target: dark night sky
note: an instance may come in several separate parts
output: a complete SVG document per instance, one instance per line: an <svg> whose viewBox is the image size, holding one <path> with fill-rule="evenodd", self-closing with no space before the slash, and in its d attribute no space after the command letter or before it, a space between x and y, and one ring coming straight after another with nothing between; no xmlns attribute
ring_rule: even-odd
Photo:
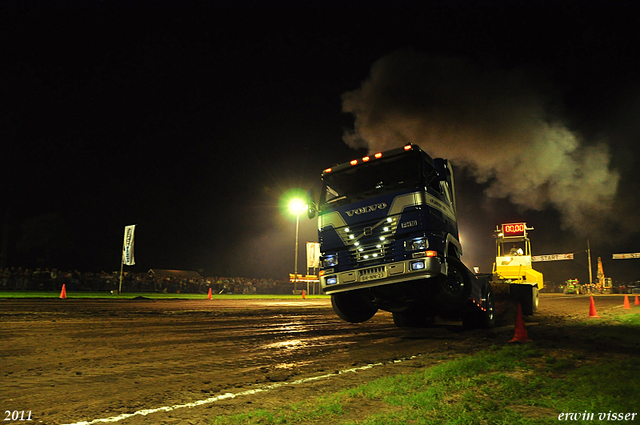
<svg viewBox="0 0 640 425"><path fill-rule="evenodd" d="M497 100L518 110L523 92L543 101L544 116L577 136L582 146L606 146L605 169L620 178L604 198L602 210L577 226L567 225L568 216L551 203L541 203L538 211L509 200L486 196L497 175L479 184L472 164L464 163L456 170L461 232L467 265L489 269L494 248L492 231L500 222L525 220L536 229L531 235L535 254L576 252L576 261L539 266L550 279L558 281L573 277L587 280L585 245L589 238L595 259L602 256L607 274L618 280L640 280L640 260L612 261L612 252L640 252L636 168L640 130L639 17L633 2L587 1L269 1L157 1L153 2L109 1L5 1L0 4L0 35L2 43L0 136L2 140L2 244L6 266L46 266L89 271L118 270L124 225L136 224L136 272L154 268L203 269L206 275L284 278L292 270L295 219L282 211L281 200L288 189L307 189L316 183L323 168L363 155L367 149L353 150L342 137L354 129L354 114L343 112L343 94L360 89L376 62L404 51L412 58L429 57L433 67L450 57L466 63L462 80L485 87L483 97L492 98L507 86ZM443 116L452 111L446 104L462 86L433 77L431 87L446 94L428 107ZM301 241L315 240L315 222L301 217ZM519 126L488 117L479 127ZM463 152L472 142L460 139L455 148ZM525 74L523 89L509 77ZM487 110L485 100L478 100L478 109Z"/></svg>

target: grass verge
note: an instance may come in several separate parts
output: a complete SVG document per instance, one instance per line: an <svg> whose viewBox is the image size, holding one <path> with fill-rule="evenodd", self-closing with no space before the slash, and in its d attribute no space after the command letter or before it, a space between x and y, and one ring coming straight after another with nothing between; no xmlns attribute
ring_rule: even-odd
<svg viewBox="0 0 640 425"><path fill-rule="evenodd" d="M273 409L259 409L238 415L218 417L211 421L215 425L264 424L356 424L364 425L449 424L556 424L559 419L591 423L613 421L628 423L640 423L638 396L640 392L640 379L637 375L638 357L623 354L635 345L640 331L640 312L610 318L606 323L587 322L583 330L591 338L608 336L609 341L624 341L620 349L593 355L582 348L567 350L550 349L536 343L519 345L495 346L488 350L423 369L415 373L381 378L361 386L341 391L333 395Z"/></svg>

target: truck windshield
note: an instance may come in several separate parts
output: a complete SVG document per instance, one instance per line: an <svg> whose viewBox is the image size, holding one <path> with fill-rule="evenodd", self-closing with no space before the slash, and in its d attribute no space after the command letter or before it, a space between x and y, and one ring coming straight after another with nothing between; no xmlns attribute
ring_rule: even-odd
<svg viewBox="0 0 640 425"><path fill-rule="evenodd" d="M410 154L397 156L386 159L380 159L366 164L362 164L334 173L327 174L323 177L324 183L324 188L320 202L320 210L357 201L408 188L415 188L420 185L422 173L421 166L422 161L419 155Z"/></svg>

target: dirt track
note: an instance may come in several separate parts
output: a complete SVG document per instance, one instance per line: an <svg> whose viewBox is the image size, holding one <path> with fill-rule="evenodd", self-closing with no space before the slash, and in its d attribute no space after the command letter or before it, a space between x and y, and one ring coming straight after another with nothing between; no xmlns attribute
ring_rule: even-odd
<svg viewBox="0 0 640 425"><path fill-rule="evenodd" d="M371 321L356 325L342 322L333 313L329 300L169 300L165 301L139 300L122 301L77 299L0 299L0 354L2 358L0 408L4 411L31 411L33 423L60 424L81 422L206 400L202 405L127 417L116 423L121 424L207 424L213 416L301 400L385 375L402 373L486 348L494 344L504 344L513 337L513 325L505 325L492 330L464 330L457 322L436 322L435 326L424 329L401 329L394 327L390 313L378 313ZM542 295L540 313L526 323L531 339L555 341L556 345L569 344L563 325L566 321L588 317L589 297ZM622 296L595 297L600 316L621 311ZM374 363L375 367L337 374Z"/></svg>

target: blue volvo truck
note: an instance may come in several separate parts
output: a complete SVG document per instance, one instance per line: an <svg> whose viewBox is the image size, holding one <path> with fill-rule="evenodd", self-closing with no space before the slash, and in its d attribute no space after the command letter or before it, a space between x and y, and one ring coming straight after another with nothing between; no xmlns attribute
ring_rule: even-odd
<svg viewBox="0 0 640 425"><path fill-rule="evenodd" d="M453 172L448 159L432 158L415 144L409 144L404 147L377 153L326 169L322 173L323 187L318 198L310 190L309 218L318 217L318 233L321 253L320 284L325 293L330 294L334 311L343 320L356 323L368 320L379 310L392 312L395 325L402 327L426 326L436 316L461 318L466 327L493 327L495 322L493 292L488 278L475 276L461 261L462 251L458 232Z"/></svg>

